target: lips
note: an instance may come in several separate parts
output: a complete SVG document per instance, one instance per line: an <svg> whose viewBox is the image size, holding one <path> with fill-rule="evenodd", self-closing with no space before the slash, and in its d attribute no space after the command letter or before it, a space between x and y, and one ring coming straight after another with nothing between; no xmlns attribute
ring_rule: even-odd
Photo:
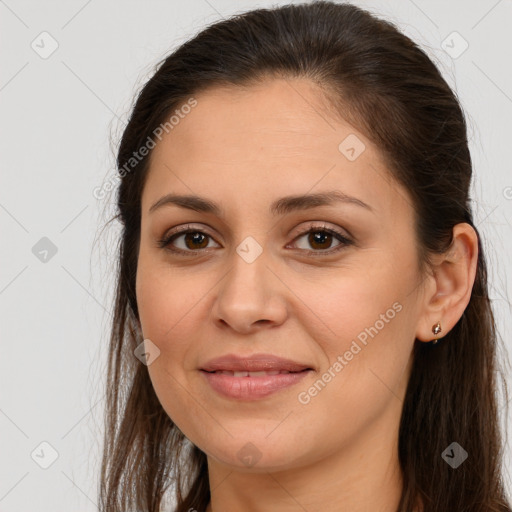
<svg viewBox="0 0 512 512"><path fill-rule="evenodd" d="M232 400L252 401L264 399L274 394L296 385L315 371L311 365L268 354L256 354L246 357L233 354L228 354L208 361L200 369L200 373L204 376L205 380L216 393Z"/></svg>
<svg viewBox="0 0 512 512"><path fill-rule="evenodd" d="M208 372L223 375L227 375L235 377L258 377L271 376L285 374L296 373L300 372L291 372L286 370L260 371L236 371L222 370L218 370L214 372Z"/></svg>
<svg viewBox="0 0 512 512"><path fill-rule="evenodd" d="M313 369L310 365L283 358L269 354L255 354L248 357L244 357L233 354L226 355L213 359L204 364L200 369L207 372L214 373L219 373L224 372L225 375L231 375L240 377L245 376L258 376L253 374L260 373L260 376L269 375L276 375L280 373L296 373Z"/></svg>

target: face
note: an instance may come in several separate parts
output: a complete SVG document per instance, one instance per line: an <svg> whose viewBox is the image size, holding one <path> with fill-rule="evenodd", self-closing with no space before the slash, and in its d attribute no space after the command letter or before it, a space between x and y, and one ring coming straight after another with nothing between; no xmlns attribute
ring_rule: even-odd
<svg viewBox="0 0 512 512"><path fill-rule="evenodd" d="M182 432L214 461L243 470L259 471L305 465L347 450L372 433L378 437L397 431L422 299L412 204L406 192L392 179L377 148L357 129L327 115L320 91L307 80L275 80L245 89L217 87L196 96L197 104L158 142L152 154L149 173L142 195L141 238L137 272L136 289L142 331L150 353L159 354L147 368L156 393L164 409ZM203 369L211 359L232 354L246 359L256 354L266 354L298 362L311 370L284 376L208 377ZM167 194L198 196L217 205L218 211L164 201L150 209ZM331 201L280 201L283 197L338 193ZM288 384L275 390L277 381ZM221 392L214 382L225 384Z"/></svg>

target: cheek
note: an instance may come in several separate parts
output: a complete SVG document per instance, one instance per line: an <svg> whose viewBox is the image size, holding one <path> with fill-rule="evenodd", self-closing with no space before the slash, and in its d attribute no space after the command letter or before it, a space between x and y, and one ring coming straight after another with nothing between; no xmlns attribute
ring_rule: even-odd
<svg viewBox="0 0 512 512"><path fill-rule="evenodd" d="M165 350L171 348L170 339L180 339L184 328L199 311L199 304L204 295L207 288L200 286L197 278L186 274L184 270L178 271L155 258L151 260L142 256L139 261L137 273L136 291L139 314L143 331L145 337L153 340Z"/></svg>
<svg viewBox="0 0 512 512"><path fill-rule="evenodd" d="M407 379L406 371L412 345L407 332L407 306L396 300L396 293L380 293L373 287L358 286L353 288L346 283L344 291L331 294L329 300L318 297L317 303L323 306L321 318L330 328L325 336L316 338L326 357L326 363L310 386L298 388L297 401L300 405L297 410L297 418L302 415L312 436L321 430L325 435L319 442L318 450L328 452L332 449L332 443L346 444L390 409L399 418L403 386Z"/></svg>
<svg viewBox="0 0 512 512"><path fill-rule="evenodd" d="M382 407L397 391L404 377L404 371L409 360L414 338L414 314L410 284L415 279L412 270L399 273L394 270L394 266L383 261L381 265L374 265L366 271L355 269L341 278L307 290L307 305L315 314L315 321L306 323L311 339L321 346L326 361L316 389L304 390L303 402L332 403L340 404L339 415L345 415L347 410L356 411L364 409L369 413Z"/></svg>
<svg viewBox="0 0 512 512"><path fill-rule="evenodd" d="M389 331L393 329L393 324L400 323L400 311L403 307L403 301L404 293L400 291L400 285L395 278L396 274L390 275L386 272L373 270L363 271L354 269L337 279L329 279L324 282L318 282L316 287L309 287L303 295L308 298L304 301L317 318L316 324L322 329L324 339L329 340L328 351L331 356L349 349L352 340L358 339L362 343L378 335L379 339L388 337Z"/></svg>
<svg viewBox="0 0 512 512"><path fill-rule="evenodd" d="M188 280L172 278L167 268L152 261L150 265L145 265L144 259L140 259L138 268L136 289L140 320L144 338L150 340L159 348L159 355L147 368L155 392L160 403L167 414L178 427L189 434L194 424L190 417L190 412L195 403L187 389L187 368L192 366L193 359L189 358L191 347L190 337L191 333L190 329L197 328L198 323L194 316L199 311L193 307L198 301L190 291L195 289Z"/></svg>
<svg viewBox="0 0 512 512"><path fill-rule="evenodd" d="M206 279L198 273L191 275L190 270L172 268L154 258L150 259L143 256L139 261L136 286L137 302L143 335L159 348L159 357L147 367L155 390L166 412L174 419L182 411L187 410L187 397L190 402L190 396L187 391L189 378L197 371L198 357L198 341L207 339L206 322L209 309L204 307L204 301L208 292L214 284L210 279Z"/></svg>

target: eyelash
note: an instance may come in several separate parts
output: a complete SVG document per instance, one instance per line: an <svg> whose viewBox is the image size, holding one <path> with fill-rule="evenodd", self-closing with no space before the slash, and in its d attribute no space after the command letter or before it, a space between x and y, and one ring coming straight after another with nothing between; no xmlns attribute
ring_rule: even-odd
<svg viewBox="0 0 512 512"><path fill-rule="evenodd" d="M308 254L315 256L319 256L330 255L338 252L353 244L353 241L348 238L344 235L336 230L331 228L327 228L321 225L311 225L307 230L302 232L295 237L294 241L312 232L317 232L328 233L334 236L341 243L333 249L321 250L310 250L300 249ZM186 225L181 228L159 240L157 244L159 248L167 250L173 253L189 256L195 255L199 250L184 250L170 247L171 242L175 239L182 235L192 233L200 233L208 237L214 238L199 229L191 227L190 225Z"/></svg>

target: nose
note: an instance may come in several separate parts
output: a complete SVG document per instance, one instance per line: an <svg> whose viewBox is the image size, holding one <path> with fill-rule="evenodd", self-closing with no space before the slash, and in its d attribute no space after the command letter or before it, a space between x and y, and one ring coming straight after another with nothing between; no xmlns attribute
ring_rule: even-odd
<svg viewBox="0 0 512 512"><path fill-rule="evenodd" d="M259 329L275 327L283 323L287 316L286 298L283 292L287 288L269 265L264 252L252 262L245 261L238 253L234 251L231 267L219 284L218 292L212 310L214 321L220 328L229 328L239 333L248 334Z"/></svg>

